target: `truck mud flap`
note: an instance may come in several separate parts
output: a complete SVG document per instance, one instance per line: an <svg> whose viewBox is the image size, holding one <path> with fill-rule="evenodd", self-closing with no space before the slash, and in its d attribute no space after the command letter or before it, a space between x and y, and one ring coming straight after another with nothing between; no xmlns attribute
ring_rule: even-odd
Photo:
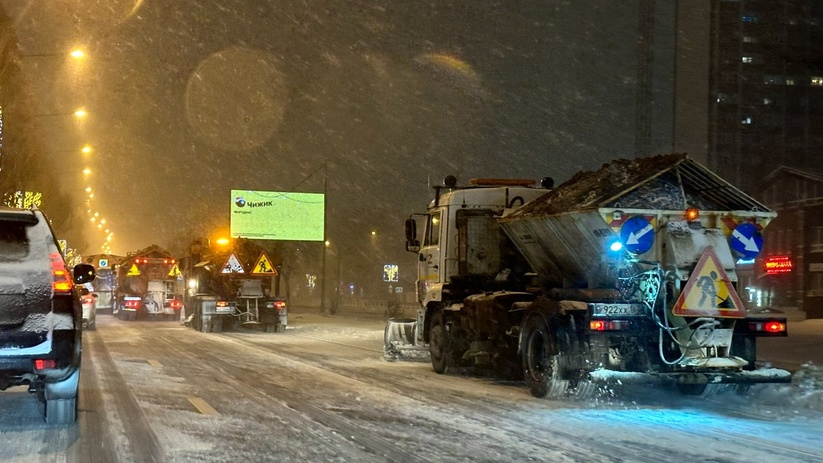
<svg viewBox="0 0 823 463"><path fill-rule="evenodd" d="M396 361L400 360L425 362L430 360L429 350L427 345L416 345L417 324L415 319L400 319L390 318L387 322L384 333L384 347L383 352L385 361Z"/></svg>

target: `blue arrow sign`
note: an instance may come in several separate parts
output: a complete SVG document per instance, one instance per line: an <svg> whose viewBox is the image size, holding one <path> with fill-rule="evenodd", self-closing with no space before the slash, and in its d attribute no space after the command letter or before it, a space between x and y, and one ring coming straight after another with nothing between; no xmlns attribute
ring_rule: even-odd
<svg viewBox="0 0 823 463"><path fill-rule="evenodd" d="M745 222L736 226L731 235L731 247L745 259L753 259L759 254L762 249L763 242L763 238L755 225L751 223Z"/></svg>
<svg viewBox="0 0 823 463"><path fill-rule="evenodd" d="M620 230L620 238L626 250L634 254L642 254L649 250L653 245L655 236L654 229L651 223L645 218L638 216L634 216L624 222Z"/></svg>

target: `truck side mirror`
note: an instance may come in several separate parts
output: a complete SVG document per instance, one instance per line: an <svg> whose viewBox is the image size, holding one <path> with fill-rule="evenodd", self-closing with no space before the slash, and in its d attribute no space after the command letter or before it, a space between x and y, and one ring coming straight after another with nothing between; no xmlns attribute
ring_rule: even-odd
<svg viewBox="0 0 823 463"><path fill-rule="evenodd" d="M420 249L420 242L416 238L416 222L410 218L405 221L406 248L407 252L413 252L417 253Z"/></svg>

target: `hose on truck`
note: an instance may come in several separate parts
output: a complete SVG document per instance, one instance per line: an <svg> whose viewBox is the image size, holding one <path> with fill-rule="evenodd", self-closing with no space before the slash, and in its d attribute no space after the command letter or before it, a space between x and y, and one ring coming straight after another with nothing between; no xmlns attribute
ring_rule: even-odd
<svg viewBox="0 0 823 463"><path fill-rule="evenodd" d="M662 283L672 278L676 273L672 271L663 272L658 262L638 261L636 262L649 265L654 265L654 268L626 277L619 277L618 280L632 285L634 280L640 280L640 288L644 293L643 303L651 315L659 330L658 343L659 356L662 362L668 365L676 365L686 357L686 350L707 347L705 342L693 343L695 336L699 331L714 330L721 323L713 318L700 317L680 326L672 326L668 312L665 307L667 285ZM668 338L684 351L676 360L668 360L665 355L664 348L664 331L668 336ZM678 340L674 333L685 329L693 329L688 341L684 343ZM659 315L655 310L655 304L658 299L663 301L663 318L661 322ZM704 339L708 340L711 336L705 336Z"/></svg>

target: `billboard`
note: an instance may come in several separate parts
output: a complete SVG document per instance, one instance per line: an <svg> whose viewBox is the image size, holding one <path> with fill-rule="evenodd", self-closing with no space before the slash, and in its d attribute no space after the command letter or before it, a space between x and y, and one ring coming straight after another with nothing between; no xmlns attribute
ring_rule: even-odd
<svg viewBox="0 0 823 463"><path fill-rule="evenodd" d="M231 190L231 208L230 235L235 238L312 241L324 241L324 195L319 193L275 192L244 190Z"/></svg>

